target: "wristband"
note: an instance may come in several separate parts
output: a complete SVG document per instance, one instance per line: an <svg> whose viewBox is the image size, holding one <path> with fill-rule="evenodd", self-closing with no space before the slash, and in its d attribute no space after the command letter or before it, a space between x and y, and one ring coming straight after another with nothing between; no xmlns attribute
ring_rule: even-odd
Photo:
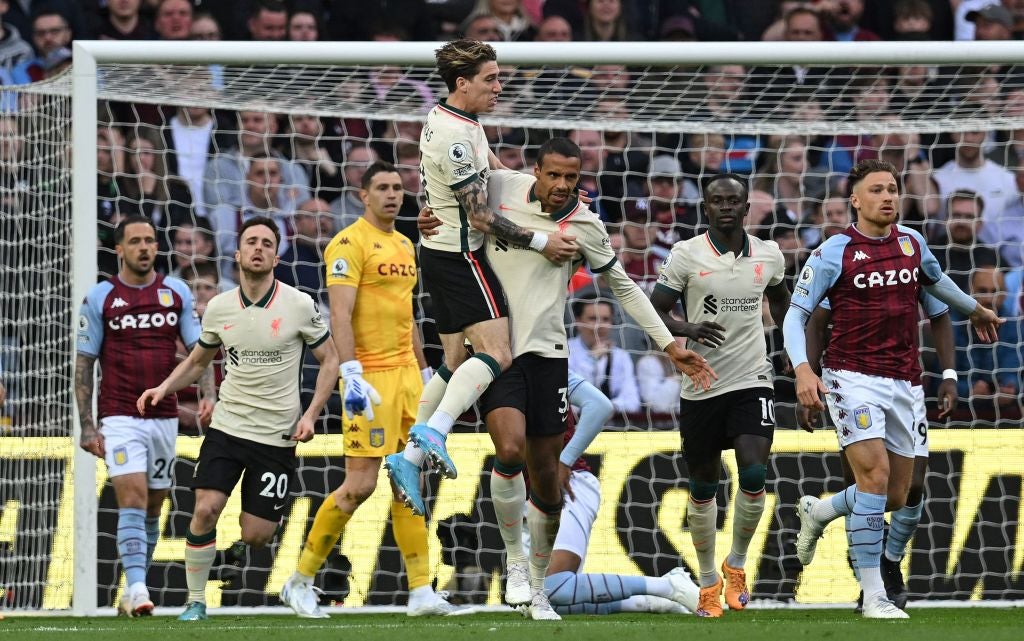
<svg viewBox="0 0 1024 641"><path fill-rule="evenodd" d="M429 382L434 372L432 368L428 366L428 367L421 369L421 375L423 383L426 384Z"/></svg>
<svg viewBox="0 0 1024 641"><path fill-rule="evenodd" d="M953 369L945 369L942 374L943 380L951 380L955 381L958 380L957 371Z"/></svg>
<svg viewBox="0 0 1024 641"><path fill-rule="evenodd" d="M534 231L533 236L528 246L533 250L538 252L542 252L546 245L548 240L548 234L538 231Z"/></svg>

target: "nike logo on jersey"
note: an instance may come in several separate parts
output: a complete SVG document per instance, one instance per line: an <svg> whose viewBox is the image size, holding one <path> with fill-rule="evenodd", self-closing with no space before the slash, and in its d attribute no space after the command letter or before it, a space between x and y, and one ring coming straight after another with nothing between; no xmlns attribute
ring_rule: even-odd
<svg viewBox="0 0 1024 641"><path fill-rule="evenodd" d="M274 505L273 509L276 511L281 509L285 506L286 502L279 505L277 504Z"/></svg>
<svg viewBox="0 0 1024 641"><path fill-rule="evenodd" d="M116 308L127 307L128 303L121 298L117 296L111 305L111 308Z"/></svg>
<svg viewBox="0 0 1024 641"><path fill-rule="evenodd" d="M700 277L703 277L709 275L713 273L713 271L700 271L699 274Z"/></svg>
<svg viewBox="0 0 1024 641"><path fill-rule="evenodd" d="M857 250L854 255L852 260L855 262L857 261L869 259L869 256L865 253L863 251Z"/></svg>
<svg viewBox="0 0 1024 641"><path fill-rule="evenodd" d="M231 329L236 325L232 324L224 324L223 326L223 330L226 331Z"/></svg>
<svg viewBox="0 0 1024 641"><path fill-rule="evenodd" d="M760 423L762 427L772 427L774 426L773 422L769 421L761 421L761 423Z"/></svg>

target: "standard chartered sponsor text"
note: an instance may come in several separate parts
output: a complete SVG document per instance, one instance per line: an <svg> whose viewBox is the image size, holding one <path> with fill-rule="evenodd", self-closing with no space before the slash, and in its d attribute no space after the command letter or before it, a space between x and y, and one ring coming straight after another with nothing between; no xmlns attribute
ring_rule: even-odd
<svg viewBox="0 0 1024 641"><path fill-rule="evenodd" d="M756 310L761 308L762 300L762 296L751 296L747 297L723 297L720 301L720 310L729 312L748 311Z"/></svg>
<svg viewBox="0 0 1024 641"><path fill-rule="evenodd" d="M241 350L239 353L239 359L247 363L260 365L263 364L273 364L282 362L283 358L279 350Z"/></svg>

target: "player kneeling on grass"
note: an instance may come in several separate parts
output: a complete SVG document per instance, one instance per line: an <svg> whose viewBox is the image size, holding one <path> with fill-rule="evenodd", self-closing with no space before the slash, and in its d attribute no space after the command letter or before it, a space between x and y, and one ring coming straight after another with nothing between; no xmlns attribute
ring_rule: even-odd
<svg viewBox="0 0 1024 641"><path fill-rule="evenodd" d="M226 373L212 420L201 448L191 483L196 495L194 511L186 538L186 578L189 594L186 608L179 621L206 620L206 587L216 552L216 525L234 487L242 479L240 524L242 541L253 547L263 547L272 541L289 503L289 490L295 472L295 444L313 439L314 425L336 384L339 361L329 331L311 297L274 279L280 233L273 219L257 216L242 223L235 258L239 266L240 286L214 297L207 306L198 343L189 355L158 387L146 390L136 401L142 415L168 395L194 382L223 346L226 354ZM303 353L308 346L321 365L310 406L302 413L299 382Z"/></svg>
<svg viewBox="0 0 1024 641"><path fill-rule="evenodd" d="M383 456L404 450L423 387L423 379L430 376L413 316L412 299L417 280L415 251L410 240L395 230L394 224L404 195L401 176L389 162L373 162L363 176L360 197L366 207L364 216L337 234L325 250L326 280L331 310L331 329L340 359L344 410L345 476L343 484L325 499L316 514L295 572L281 590L281 600L303 618L325 618L312 581L358 507L374 493ZM455 608L434 592L430 584L427 532L424 516L417 515L395 495L391 505L392 528L406 567L410 592L407 613L411 616L449 614Z"/></svg>

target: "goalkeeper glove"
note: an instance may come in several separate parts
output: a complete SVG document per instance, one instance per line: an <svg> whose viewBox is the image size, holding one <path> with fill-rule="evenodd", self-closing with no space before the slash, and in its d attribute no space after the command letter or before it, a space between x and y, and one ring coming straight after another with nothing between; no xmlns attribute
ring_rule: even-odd
<svg viewBox="0 0 1024 641"><path fill-rule="evenodd" d="M373 405L380 405L382 400L378 392L367 382L362 377L363 371L361 363L355 359L341 364L339 368L339 373L344 382L343 393L343 406L346 417L351 420L354 415L361 415L365 413L366 419L372 421L374 417Z"/></svg>

